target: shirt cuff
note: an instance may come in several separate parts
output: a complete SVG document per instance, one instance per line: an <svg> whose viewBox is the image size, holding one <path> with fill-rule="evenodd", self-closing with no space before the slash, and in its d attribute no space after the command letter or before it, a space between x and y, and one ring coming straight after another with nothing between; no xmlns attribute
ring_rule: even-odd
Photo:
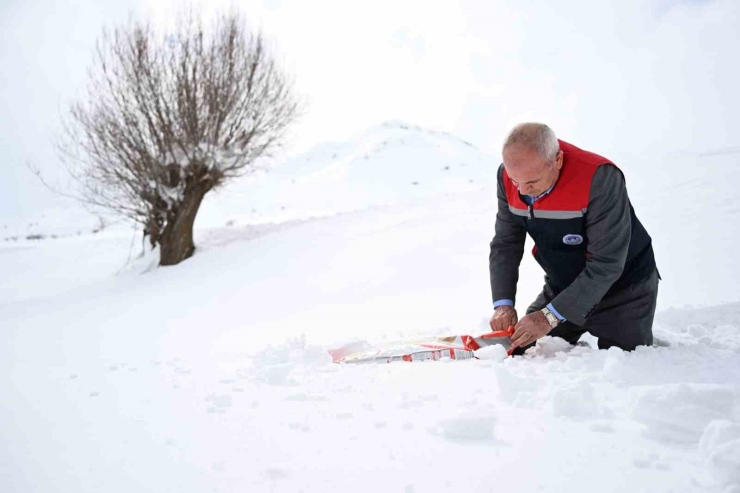
<svg viewBox="0 0 740 493"><path fill-rule="evenodd" d="M494 302L493 305L494 309L500 306L514 306L514 301L509 299L502 299Z"/></svg>
<svg viewBox="0 0 740 493"><path fill-rule="evenodd" d="M561 316L559 312L553 307L552 303L551 303L547 305L547 308L561 321L559 322L564 322L567 320L562 316Z"/></svg>

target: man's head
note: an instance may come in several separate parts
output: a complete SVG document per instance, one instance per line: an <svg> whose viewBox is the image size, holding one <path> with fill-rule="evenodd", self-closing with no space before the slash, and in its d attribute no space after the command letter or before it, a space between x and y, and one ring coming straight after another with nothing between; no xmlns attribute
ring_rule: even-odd
<svg viewBox="0 0 740 493"><path fill-rule="evenodd" d="M527 195L537 196L543 193L553 186L559 175L563 162L563 154L560 150L557 138L551 128L544 124L538 123L523 123L514 127L504 141L502 152L504 165L510 179L519 187L520 193Z"/></svg>

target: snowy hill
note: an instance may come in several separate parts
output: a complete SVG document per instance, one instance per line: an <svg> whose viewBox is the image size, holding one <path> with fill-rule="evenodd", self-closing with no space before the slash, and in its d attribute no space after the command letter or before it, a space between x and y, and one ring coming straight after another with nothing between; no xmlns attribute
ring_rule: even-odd
<svg viewBox="0 0 740 493"><path fill-rule="evenodd" d="M362 366L334 365L326 350L351 341L381 342L419 335L484 333L491 310L486 256L495 218L495 172L499 162L455 137L400 124L381 125L346 143L326 144L209 197L196 224L197 255L177 267L150 270L151 257L135 259L141 240L118 228L53 240L0 242L0 265L6 281L0 286L0 421L0 491L20 492L389 491L655 491L737 493L740 489L740 271L729 255L738 238L736 201L719 205L708 197L730 195L738 174L737 156L679 156L669 162L645 156L613 156L625 171L634 205L656 242L657 259L664 279L655 331L668 347L641 348L633 353L568 346L546 337L526 358ZM520 311L541 288L541 270L525 258L519 291ZM716 299L712 306L687 306Z"/></svg>
<svg viewBox="0 0 740 493"><path fill-rule="evenodd" d="M235 222L250 222L281 221L328 215L433 196L477 190L490 185L496 174L497 166L495 159L482 153L470 144L453 136L398 122L389 122L365 131L348 142L319 145L304 154L281 163L268 172L247 179L220 192L205 204L201 220L204 224L223 225L217 221L224 217L236 217Z"/></svg>

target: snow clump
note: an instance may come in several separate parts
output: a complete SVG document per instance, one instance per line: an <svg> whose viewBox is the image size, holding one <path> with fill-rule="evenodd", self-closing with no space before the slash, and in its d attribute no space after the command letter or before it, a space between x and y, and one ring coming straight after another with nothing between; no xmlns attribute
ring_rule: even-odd
<svg viewBox="0 0 740 493"><path fill-rule="evenodd" d="M505 346L498 344L494 344L496 345L487 346L479 349L475 351L475 355L478 359L485 360L492 360L497 362L501 362L506 359L508 355Z"/></svg>

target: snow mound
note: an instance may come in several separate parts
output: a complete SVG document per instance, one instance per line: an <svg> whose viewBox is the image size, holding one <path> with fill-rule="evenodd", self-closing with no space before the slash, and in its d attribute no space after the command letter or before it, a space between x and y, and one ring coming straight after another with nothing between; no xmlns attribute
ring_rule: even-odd
<svg viewBox="0 0 740 493"><path fill-rule="evenodd" d="M556 389L553 393L552 398L552 411L555 416L578 420L600 417L601 413L594 386L589 381L578 381Z"/></svg>
<svg viewBox="0 0 740 493"><path fill-rule="evenodd" d="M558 355L558 353L564 353L575 347L563 339L558 337L544 336L538 340L534 348L527 349L527 355L538 357L550 358Z"/></svg>
<svg viewBox="0 0 740 493"><path fill-rule="evenodd" d="M479 349L475 351L475 356L482 360L490 360L500 362L504 360L508 357L507 351L505 347L496 343L495 345L487 346Z"/></svg>
<svg viewBox="0 0 740 493"><path fill-rule="evenodd" d="M740 423L736 423L725 420L716 420L710 422L706 427L699 443L699 454L707 468L722 486L740 486Z"/></svg>
<svg viewBox="0 0 740 493"><path fill-rule="evenodd" d="M679 384L648 388L639 397L633 413L635 419L647 426L645 432L648 437L664 442L694 443L698 442L710 422L717 420L735 419L736 389L728 385L714 385L681 383Z"/></svg>
<svg viewBox="0 0 740 493"><path fill-rule="evenodd" d="M656 317L655 335L675 345L692 346L699 345L714 349L728 350L740 354L740 302L735 302L714 307L671 309L658 313Z"/></svg>

